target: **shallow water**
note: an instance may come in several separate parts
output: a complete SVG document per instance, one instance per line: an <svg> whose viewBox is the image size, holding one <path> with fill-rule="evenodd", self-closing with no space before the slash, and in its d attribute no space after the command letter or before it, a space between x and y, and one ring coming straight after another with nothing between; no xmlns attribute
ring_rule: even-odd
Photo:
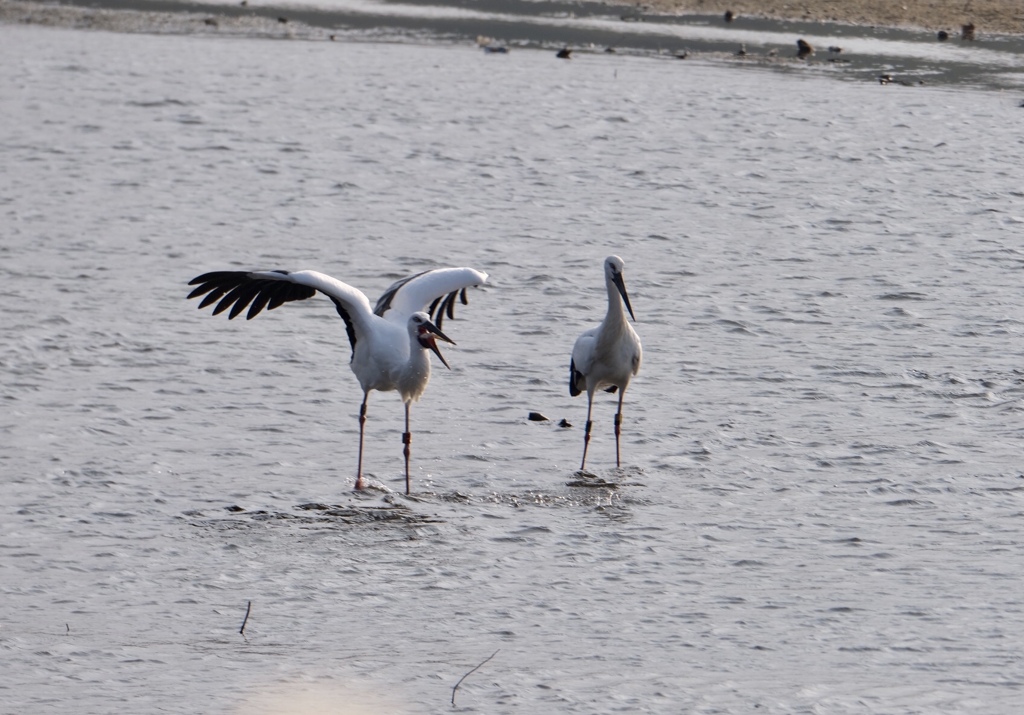
<svg viewBox="0 0 1024 715"><path fill-rule="evenodd" d="M0 712L261 712L260 703L308 713L317 699L393 712L447 712L457 679L497 650L457 691L457 712L861 713L1016 712L1023 684L1022 633L1021 313L1024 154L1017 101L1004 93L848 84L821 77L597 55L559 63L545 51L493 56L457 47L138 36L0 26L2 269L0 583ZM376 295L397 277L437 265L474 265L493 277L444 328L456 342L413 414L414 497L401 495L401 406L394 394L371 397L366 460L377 490L351 493L359 396L341 323L327 300L285 306L248 323L211 317L184 300L187 280L208 269L318 268ZM613 469L612 396L598 403L589 467L611 486L575 487L585 403L567 396L567 358L575 336L602 316L601 260L621 254L646 358L627 396L622 470ZM531 409L553 420L528 422Z"/></svg>

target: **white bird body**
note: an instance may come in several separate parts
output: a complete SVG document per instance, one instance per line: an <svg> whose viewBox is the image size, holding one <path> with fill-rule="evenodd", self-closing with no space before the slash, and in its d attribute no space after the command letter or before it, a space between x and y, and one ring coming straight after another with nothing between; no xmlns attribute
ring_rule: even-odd
<svg viewBox="0 0 1024 715"><path fill-rule="evenodd" d="M594 391L613 386L623 391L639 370L642 358L642 349L640 340L632 326L622 320L611 320L607 319L599 325L581 334L574 345L572 359L577 371L584 376L585 383L581 390Z"/></svg>
<svg viewBox="0 0 1024 715"><path fill-rule="evenodd" d="M364 339L357 340L350 365L364 392L375 390L383 392L397 391L404 402L414 402L419 400L426 388L430 375L430 363L426 348L414 344L416 339L416 328L411 324L399 325L380 318L373 331L367 331Z"/></svg>
<svg viewBox="0 0 1024 715"><path fill-rule="evenodd" d="M230 308L229 320L248 308L247 319L252 319L266 307L269 311L286 302L309 298L319 292L331 299L344 322L352 349L350 365L364 393L360 414L360 439L356 489L362 489L362 454L367 401L370 391L397 391L405 404L406 428L403 439L406 462L406 490L409 491L409 457L411 434L409 427L409 406L423 395L430 378L429 350L433 351L447 368L447 363L436 346L435 338L454 344L440 329L444 316L453 317L455 298L460 297L466 303L465 288L484 284L487 274L469 268L433 269L401 280L387 289L372 310L368 298L359 290L328 275L314 271L258 271L250 272L226 271L203 274L189 283L198 286L188 297L206 296L199 306L200 310L215 302L214 315Z"/></svg>
<svg viewBox="0 0 1024 715"><path fill-rule="evenodd" d="M622 276L624 264L621 258L612 255L603 262L608 300L607 314L601 324L582 333L575 342L570 365L570 395L575 396L586 390L588 398L588 408L584 449L581 470L585 468L585 462L592 424L591 415L593 396L596 390L619 391L619 404L615 425L617 466L621 464L619 444L620 440L622 407L625 391L633 377L637 375L642 361L642 348L640 339L626 317L627 310L632 317L632 310Z"/></svg>

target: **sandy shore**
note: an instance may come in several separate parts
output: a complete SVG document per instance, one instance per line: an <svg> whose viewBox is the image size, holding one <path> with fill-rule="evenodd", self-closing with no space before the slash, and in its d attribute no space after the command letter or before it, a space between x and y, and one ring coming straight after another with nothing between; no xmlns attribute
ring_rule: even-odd
<svg viewBox="0 0 1024 715"><path fill-rule="evenodd" d="M963 24L974 23L979 40L987 33L1024 35L1024 0L858 0L644 0L632 3L626 0L608 4L634 5L645 11L679 14L724 15L727 10L739 17L750 16L779 19L838 22L864 26L919 28L936 31L947 30L952 37L959 37ZM28 23L124 31L179 32L212 31L216 28L204 24L209 16L190 13L155 13L147 10L143 4L134 9L111 10L19 0L0 0L0 23ZM273 20L254 18L234 18L219 30L274 36L285 34L310 34L312 28L276 27Z"/></svg>
<svg viewBox="0 0 1024 715"><path fill-rule="evenodd" d="M1024 34L1024 3L1020 0L899 0L647 0L643 6L662 12L705 14L724 14L728 9L737 15L747 15L771 18L837 22L868 26L911 27L937 30L944 29L959 37L961 25L973 23L979 36L985 33L1006 34Z"/></svg>

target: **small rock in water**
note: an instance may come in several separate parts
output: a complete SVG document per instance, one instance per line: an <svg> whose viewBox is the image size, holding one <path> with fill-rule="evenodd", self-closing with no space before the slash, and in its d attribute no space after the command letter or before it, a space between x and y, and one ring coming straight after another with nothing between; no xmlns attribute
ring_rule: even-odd
<svg viewBox="0 0 1024 715"><path fill-rule="evenodd" d="M530 412L528 415L528 419L531 421L549 421L548 418L541 413L537 412Z"/></svg>
<svg viewBox="0 0 1024 715"><path fill-rule="evenodd" d="M244 508L237 505L233 505L225 507L225 510L231 512L235 513L240 512L244 512L245 510Z"/></svg>
<svg viewBox="0 0 1024 715"><path fill-rule="evenodd" d="M572 424L568 422L564 417L563 419L561 419L559 423L559 427L566 428L571 428Z"/></svg>
<svg viewBox="0 0 1024 715"><path fill-rule="evenodd" d="M566 59L571 59L572 50L568 48L564 48L558 52L556 56L557 58Z"/></svg>
<svg viewBox="0 0 1024 715"><path fill-rule="evenodd" d="M733 11L729 10L726 10L723 17L724 21L728 23L732 22L736 17Z"/></svg>
<svg viewBox="0 0 1024 715"><path fill-rule="evenodd" d="M798 39L797 44L798 48L797 57L802 59L814 54L814 47L802 39Z"/></svg>
<svg viewBox="0 0 1024 715"><path fill-rule="evenodd" d="M940 41L946 41L949 39L949 35L948 31L944 30L940 30L937 34L937 39Z"/></svg>

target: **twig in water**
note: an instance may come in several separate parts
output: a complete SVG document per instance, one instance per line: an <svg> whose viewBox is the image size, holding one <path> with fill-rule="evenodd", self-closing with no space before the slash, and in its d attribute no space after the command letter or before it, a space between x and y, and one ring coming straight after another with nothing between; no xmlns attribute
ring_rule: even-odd
<svg viewBox="0 0 1024 715"><path fill-rule="evenodd" d="M462 676L453 688L451 702L454 707L455 705L455 697L457 689L466 678L480 668L496 656L500 649L498 649L490 656Z"/></svg>
<svg viewBox="0 0 1024 715"><path fill-rule="evenodd" d="M242 624L239 633L244 636L244 631L250 614L251 608L251 599L248 603L247 610Z"/></svg>

